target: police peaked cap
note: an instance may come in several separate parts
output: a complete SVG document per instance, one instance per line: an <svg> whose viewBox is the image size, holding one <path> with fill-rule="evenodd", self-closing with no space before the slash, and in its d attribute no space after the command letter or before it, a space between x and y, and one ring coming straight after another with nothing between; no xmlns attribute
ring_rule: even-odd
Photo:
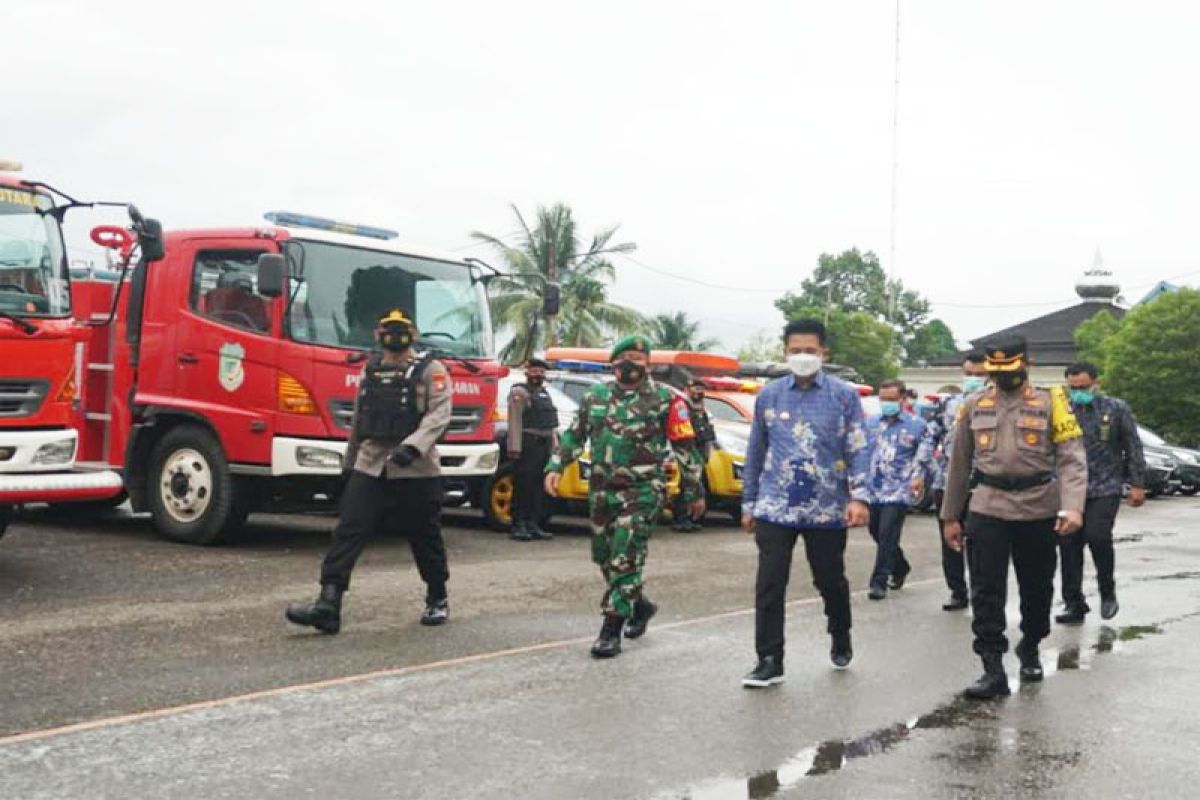
<svg viewBox="0 0 1200 800"><path fill-rule="evenodd" d="M613 347L610 354L610 361L615 360L622 354L628 351L640 352L649 355L651 351L651 346L650 342L646 337L639 335L632 335L619 340Z"/></svg>
<svg viewBox="0 0 1200 800"><path fill-rule="evenodd" d="M1024 336L1016 335L1010 335L993 339L986 342L983 349L986 356L985 369L990 372L1012 372L1021 368L1027 352L1027 342Z"/></svg>
<svg viewBox="0 0 1200 800"><path fill-rule="evenodd" d="M549 369L549 364L544 359L536 357L530 357L525 363L525 368L536 368Z"/></svg>
<svg viewBox="0 0 1200 800"><path fill-rule="evenodd" d="M379 319L377 324L381 327L391 324L402 324L412 326L412 321L406 317L400 309L392 309L384 316Z"/></svg>

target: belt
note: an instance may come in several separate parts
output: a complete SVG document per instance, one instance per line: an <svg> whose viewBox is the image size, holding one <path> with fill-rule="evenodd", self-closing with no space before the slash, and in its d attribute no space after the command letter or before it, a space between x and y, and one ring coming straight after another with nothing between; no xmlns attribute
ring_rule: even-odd
<svg viewBox="0 0 1200 800"><path fill-rule="evenodd" d="M1031 475L1014 476L1008 475L990 475L976 471L972 476L978 484L1005 491L1019 491L1044 485L1049 483L1055 478L1052 472L1035 473Z"/></svg>

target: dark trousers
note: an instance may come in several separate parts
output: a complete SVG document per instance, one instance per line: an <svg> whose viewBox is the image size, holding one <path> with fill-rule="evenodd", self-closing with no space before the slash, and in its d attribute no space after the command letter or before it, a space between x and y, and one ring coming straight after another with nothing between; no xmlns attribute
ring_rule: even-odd
<svg viewBox="0 0 1200 800"><path fill-rule="evenodd" d="M339 519L321 569L321 585L335 585L344 591L349 588L351 573L369 538L382 531L396 531L406 534L419 572L427 587L427 600L445 599L448 576L447 558L440 526L442 491L440 478L410 478L389 480L384 477L374 477L357 471L352 473L341 498Z"/></svg>
<svg viewBox="0 0 1200 800"><path fill-rule="evenodd" d="M902 576L907 575L912 569L899 544L907 512L907 506L884 504L872 504L870 509L869 532L872 538L877 544L877 553L870 585L886 588L888 578L893 575Z"/></svg>
<svg viewBox="0 0 1200 800"><path fill-rule="evenodd" d="M542 520L544 501L544 471L551 454L552 441L550 437L525 434L522 438L522 447L520 455L515 464L513 514L514 522L538 524Z"/></svg>
<svg viewBox="0 0 1200 800"><path fill-rule="evenodd" d="M968 587L966 577L966 552L969 547L969 541L964 537L964 551L956 551L947 545L943 536L945 523L940 517L941 506L944 499L944 490L939 489L934 491L934 507L938 514L938 526L940 539L942 572L947 586L953 596L967 598L968 594Z"/></svg>
<svg viewBox="0 0 1200 800"><path fill-rule="evenodd" d="M1113 540L1113 530L1120 503L1120 496L1089 498L1085 507L1083 528L1059 541L1062 561L1062 598L1065 605L1086 612L1090 610L1084 598L1083 590L1084 548L1090 549L1097 576L1099 592L1103 599L1115 595L1114 573L1115 559Z"/></svg>
<svg viewBox="0 0 1200 800"><path fill-rule="evenodd" d="M1020 593L1021 631L1025 639L1038 643L1049 633L1054 579L1057 563L1056 537L1053 518L1033 521L1010 521L972 512L967 516L966 535L971 539L971 599L973 614L974 649L977 654L1004 653L1007 649L1005 609L1007 598L1009 560L1013 563Z"/></svg>
<svg viewBox="0 0 1200 800"><path fill-rule="evenodd" d="M756 648L759 658L772 655L782 658L784 653L784 630L786 595L794 549L797 539L802 537L815 586L823 598L828 633L849 632L851 624L850 589L845 574L844 559L847 537L846 529L796 529L758 519L755 538L759 554L756 585Z"/></svg>

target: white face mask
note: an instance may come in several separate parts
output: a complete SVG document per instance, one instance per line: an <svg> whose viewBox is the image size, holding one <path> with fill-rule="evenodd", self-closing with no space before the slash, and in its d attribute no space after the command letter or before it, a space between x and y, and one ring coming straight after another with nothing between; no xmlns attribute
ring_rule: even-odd
<svg viewBox="0 0 1200 800"><path fill-rule="evenodd" d="M803 353L789 354L786 360L789 367L794 374L800 377L809 377L816 374L821 368L823 361L821 357L815 354Z"/></svg>

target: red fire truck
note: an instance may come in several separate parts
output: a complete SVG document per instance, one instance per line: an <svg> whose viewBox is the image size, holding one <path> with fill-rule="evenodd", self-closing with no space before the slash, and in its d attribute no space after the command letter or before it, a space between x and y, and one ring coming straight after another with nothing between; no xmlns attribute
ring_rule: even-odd
<svg viewBox="0 0 1200 800"><path fill-rule="evenodd" d="M85 501L107 497L121 491L121 477L110 470L75 470L86 346L92 325L73 316L66 250L62 230L62 219L71 208L101 205L129 206L137 236L145 241L142 255L151 259L158 255L157 222L143 218L126 203L83 203L41 182L25 180L19 176L20 166L12 162L0 162L0 535L4 530L14 505L32 502ZM117 229L127 261L133 255L135 239L127 230ZM110 308L96 309L103 320Z"/></svg>
<svg viewBox="0 0 1200 800"><path fill-rule="evenodd" d="M116 470L135 511L150 511L156 528L168 538L191 543L209 544L236 530L251 511L306 507L335 500L357 384L377 319L395 306L409 311L418 327L420 348L434 351L450 368L454 392L453 418L440 452L449 503L472 500L499 463L493 428L498 380L507 370L493 360L493 340L485 288L489 275L473 262L423 253L397 243L392 231L285 212L271 212L264 227L172 231L164 234L165 256L159 263L140 263L123 284L106 275L81 274L71 283L78 317L103 313L122 284L113 325L94 329L86 345L79 445L81 466Z"/></svg>

